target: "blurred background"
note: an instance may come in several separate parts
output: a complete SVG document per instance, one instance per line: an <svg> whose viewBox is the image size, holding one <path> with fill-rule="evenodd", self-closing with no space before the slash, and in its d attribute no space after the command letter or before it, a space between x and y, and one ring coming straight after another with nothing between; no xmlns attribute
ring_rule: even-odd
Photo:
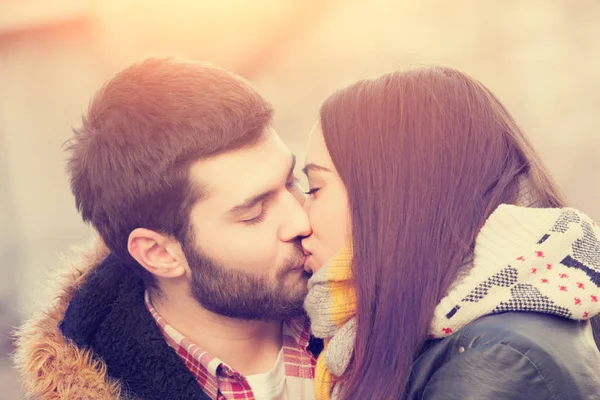
<svg viewBox="0 0 600 400"><path fill-rule="evenodd" d="M211 62L248 78L276 108L275 127L296 154L303 155L308 132L315 120L320 102L332 91L361 78L373 77L388 71L426 64L442 64L463 70L486 84L505 104L528 135L572 204L600 221L600 134L600 1L596 0L420 0L102 0L0 0L0 377L1 399L21 399L8 356L12 350L11 331L44 300L45 274L59 265L58 255L69 251L69 246L87 242L93 232L81 222L69 189L62 145L71 135L71 127L77 125L90 98L102 83L123 67L149 56L177 55Z"/></svg>

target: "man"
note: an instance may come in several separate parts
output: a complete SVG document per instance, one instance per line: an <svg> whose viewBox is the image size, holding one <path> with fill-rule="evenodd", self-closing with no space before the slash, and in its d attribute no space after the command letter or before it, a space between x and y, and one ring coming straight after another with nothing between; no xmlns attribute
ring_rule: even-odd
<svg viewBox="0 0 600 400"><path fill-rule="evenodd" d="M271 127L272 107L245 81L225 71L201 64L153 58L121 71L97 93L69 145L68 169L76 204L84 220L92 224L107 247L87 257L85 269L70 274L55 303L41 318L29 321L20 329L16 359L28 395L34 398L73 399L313 399L312 379L319 343L310 340L308 323L301 308L308 287L300 239L312 233L302 206L303 198L294 179L295 158Z"/></svg>

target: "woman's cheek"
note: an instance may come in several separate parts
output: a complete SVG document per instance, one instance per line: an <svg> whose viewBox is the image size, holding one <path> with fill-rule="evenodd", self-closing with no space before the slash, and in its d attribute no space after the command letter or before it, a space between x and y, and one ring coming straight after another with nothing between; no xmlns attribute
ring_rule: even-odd
<svg viewBox="0 0 600 400"><path fill-rule="evenodd" d="M329 207L333 204L328 204L326 198L320 198L318 203L314 206L314 216L316 227L312 229L317 239L319 254L319 260L321 263L325 263L339 250L336 244L338 231L341 227L337 226L339 222L337 217L335 208Z"/></svg>

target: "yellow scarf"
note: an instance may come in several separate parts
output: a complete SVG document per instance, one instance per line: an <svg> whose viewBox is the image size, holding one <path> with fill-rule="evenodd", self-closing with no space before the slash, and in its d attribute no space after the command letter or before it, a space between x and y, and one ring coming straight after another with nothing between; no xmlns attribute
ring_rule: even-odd
<svg viewBox="0 0 600 400"><path fill-rule="evenodd" d="M351 266L353 251L352 244L345 247L330 260L328 264L315 273L309 282L309 291L305 304L308 314L311 319L313 334L317 337L324 339L324 349L318 358L315 373L315 395L317 400L331 400L336 380L345 370L353 353L356 305L356 296L352 281Z"/></svg>

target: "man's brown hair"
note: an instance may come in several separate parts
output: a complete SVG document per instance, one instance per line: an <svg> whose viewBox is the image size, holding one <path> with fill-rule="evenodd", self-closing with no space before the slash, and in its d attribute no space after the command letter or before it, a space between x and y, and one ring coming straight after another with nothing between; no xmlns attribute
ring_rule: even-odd
<svg viewBox="0 0 600 400"><path fill-rule="evenodd" d="M272 118L273 108L247 82L231 73L202 63L177 61L173 59L149 59L122 70L106 83L94 97L83 119L81 127L74 129L74 136L68 143L68 171L76 205L84 220L92 224L112 252L134 267L148 286L155 287L154 277L132 259L127 250L128 238L132 230L142 227L171 236L183 243L189 229L188 218L191 208L203 195L202 186L190 184L189 167L195 161L256 143L261 139Z"/></svg>

